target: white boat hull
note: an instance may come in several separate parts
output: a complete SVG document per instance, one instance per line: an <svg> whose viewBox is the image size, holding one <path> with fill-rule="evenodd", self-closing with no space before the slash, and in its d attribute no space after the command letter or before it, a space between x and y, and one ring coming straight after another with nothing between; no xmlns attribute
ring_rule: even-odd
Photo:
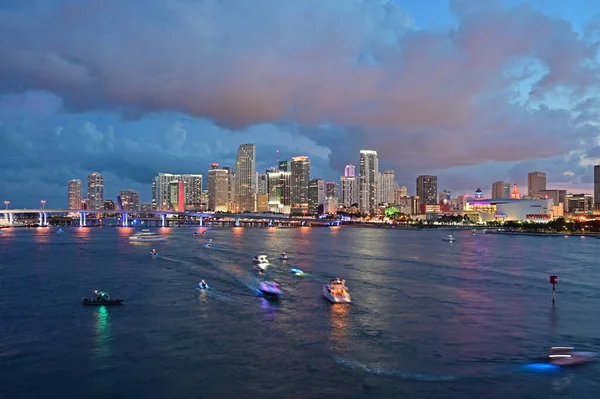
<svg viewBox="0 0 600 399"><path fill-rule="evenodd" d="M343 295L332 295L327 288L327 286L323 286L323 294L326 299L333 303L351 303L351 298L349 294Z"/></svg>
<svg viewBox="0 0 600 399"><path fill-rule="evenodd" d="M129 238L130 241L141 242L147 242L162 241L166 239L163 237L153 237L149 238L133 237L133 236Z"/></svg>

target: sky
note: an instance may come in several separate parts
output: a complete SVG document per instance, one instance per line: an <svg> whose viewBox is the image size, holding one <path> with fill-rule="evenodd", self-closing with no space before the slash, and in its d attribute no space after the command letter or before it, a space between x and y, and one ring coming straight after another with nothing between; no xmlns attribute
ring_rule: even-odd
<svg viewBox="0 0 600 399"><path fill-rule="evenodd" d="M575 192L591 192L594 164L600 163L600 2L593 0L429 0L169 0L3 0L0 9L0 201L10 200L10 207L37 207L43 198L47 207L65 208L67 204L67 181L86 178L93 171L104 174L106 198L115 198L120 189L137 189L143 202L150 202L152 178L159 172L206 174L211 162L234 166L238 144L256 143L259 172L281 159L307 154L312 160L312 177L337 182L346 163L358 164L360 149L377 150L382 170L395 169L397 182L414 193L417 174L438 174L438 188L461 196L480 188L488 194L493 180L515 182L526 192L527 171L547 171L549 188L560 188Z"/></svg>

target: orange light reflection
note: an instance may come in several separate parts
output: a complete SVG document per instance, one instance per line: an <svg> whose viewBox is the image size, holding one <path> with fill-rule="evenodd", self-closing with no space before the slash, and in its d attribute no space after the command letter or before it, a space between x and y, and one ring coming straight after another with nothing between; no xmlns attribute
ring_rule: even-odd
<svg viewBox="0 0 600 399"><path fill-rule="evenodd" d="M349 343L348 335L347 331L348 327L348 319L350 308L347 304L331 304L330 307L329 317L331 325L331 339L335 346L347 346Z"/></svg>

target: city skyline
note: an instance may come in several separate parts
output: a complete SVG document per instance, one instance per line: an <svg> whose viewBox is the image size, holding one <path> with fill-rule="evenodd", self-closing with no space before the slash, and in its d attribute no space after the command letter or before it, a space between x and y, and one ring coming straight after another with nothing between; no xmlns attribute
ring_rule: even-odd
<svg viewBox="0 0 600 399"><path fill-rule="evenodd" d="M257 171L274 164L276 157L309 156L314 175L333 182L349 161L359 167L354 154L365 148L378 151L379 171L395 170L396 180L407 184L419 174L437 175L442 187L454 193L467 193L480 186L488 194L490 181L515 182L525 188L529 171L543 170L553 188L592 193L593 165L600 163L597 101L599 79L594 70L599 66L591 22L597 11L591 1L574 2L509 0L501 1L442 1L427 7L417 0L351 1L261 2L248 10L240 0L219 4L210 9L203 3L166 8L163 2L149 0L132 21L109 4L100 16L92 5L57 0L54 8L42 9L39 3L10 1L4 12L6 35L17 39L0 43L4 62L0 82L0 195L24 206L35 206L41 198L62 203L68 180L84 178L94 171L104 175L106 196L113 198L120 189L135 189L148 203L147 182L159 172L207 174L205 165L217 161L234 167L237 143L253 142L257 147ZM152 51L131 47L145 30L156 31L161 39ZM196 28L203 15L215 15L222 22L207 36ZM289 28L277 33L278 41L271 43L273 26L258 22L270 16ZM93 51L108 33L129 38ZM163 30L162 17L177 22L178 31ZM76 23L62 24L60 15L78 14ZM207 65L203 48L211 54L212 62ZM52 38L38 33L52 31ZM293 16L306 15L300 22ZM506 35L493 34L506 29Z"/></svg>

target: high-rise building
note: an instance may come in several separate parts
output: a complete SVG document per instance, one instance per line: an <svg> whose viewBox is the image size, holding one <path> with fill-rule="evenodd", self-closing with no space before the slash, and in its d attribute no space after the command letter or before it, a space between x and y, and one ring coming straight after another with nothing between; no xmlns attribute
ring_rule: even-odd
<svg viewBox="0 0 600 399"><path fill-rule="evenodd" d="M310 178L310 159L306 156L296 156L291 159L291 198L293 211L299 212L308 211L308 189Z"/></svg>
<svg viewBox="0 0 600 399"><path fill-rule="evenodd" d="M360 150L360 164L359 179L360 183L359 188L359 208L362 214L374 212L377 205L377 187L378 165L377 151L367 150Z"/></svg>
<svg viewBox="0 0 600 399"><path fill-rule="evenodd" d="M103 209L104 201L104 182L103 177L100 173L94 172L88 176L87 188L88 209L93 210L98 210Z"/></svg>
<svg viewBox="0 0 600 399"><path fill-rule="evenodd" d="M135 190L129 189L131 190L121 190L119 194L123 210L129 211L133 211L140 210L140 201L139 194Z"/></svg>
<svg viewBox="0 0 600 399"><path fill-rule="evenodd" d="M338 188L338 184L335 182L326 182L325 185L325 198L338 198L338 193L339 189Z"/></svg>
<svg viewBox="0 0 600 399"><path fill-rule="evenodd" d="M227 212L229 208L230 198L229 193L230 189L229 176L229 170L219 168L219 164L213 163L208 173L208 210L216 212Z"/></svg>
<svg viewBox="0 0 600 399"><path fill-rule="evenodd" d="M510 184L503 181L497 181L492 183L491 198L493 199L510 198L511 190Z"/></svg>
<svg viewBox="0 0 600 399"><path fill-rule="evenodd" d="M326 186L324 180L320 179L314 179L309 181L308 196L308 210L311 215L316 215L323 212L323 207L325 199L326 193Z"/></svg>
<svg viewBox="0 0 600 399"><path fill-rule="evenodd" d="M68 182L68 209L82 209L82 185L81 180L75 179Z"/></svg>
<svg viewBox="0 0 600 399"><path fill-rule="evenodd" d="M291 210L291 172L275 171L267 172L268 186L268 207L270 212L279 213L290 214Z"/></svg>
<svg viewBox="0 0 600 399"><path fill-rule="evenodd" d="M594 206L595 210L600 210L600 165L595 165L594 168Z"/></svg>
<svg viewBox="0 0 600 399"><path fill-rule="evenodd" d="M202 194L203 178L202 174L182 174L181 179L184 183L186 188L185 195L185 208L195 210L200 208L202 201Z"/></svg>
<svg viewBox="0 0 600 399"><path fill-rule="evenodd" d="M428 205L438 205L437 199L438 195L437 184L437 176L429 175L419 175L416 180L416 196L419 197L421 207L424 208ZM420 211L424 212L423 209Z"/></svg>
<svg viewBox="0 0 600 399"><path fill-rule="evenodd" d="M278 161L277 169L278 171L291 172L291 163L287 160L281 160L283 161Z"/></svg>
<svg viewBox="0 0 600 399"><path fill-rule="evenodd" d="M546 173L537 171L528 173L528 196L532 198L539 198L538 192L541 191L546 190Z"/></svg>
<svg viewBox="0 0 600 399"><path fill-rule="evenodd" d="M254 184L255 170L256 148L254 144L241 144L238 149L235 172L235 206L237 212L243 212L248 211L253 212L255 207L255 189Z"/></svg>
<svg viewBox="0 0 600 399"><path fill-rule="evenodd" d="M585 213L593 213L593 196L590 194L585 194L567 194L566 200L567 204L567 211L570 213L578 213L576 214Z"/></svg>
<svg viewBox="0 0 600 399"><path fill-rule="evenodd" d="M355 165L351 164L347 164L345 168L344 175L344 177L355 177Z"/></svg>
<svg viewBox="0 0 600 399"><path fill-rule="evenodd" d="M110 200L111 199L106 199L103 204L103 209L106 210L115 210L115 205L114 201Z"/></svg>
<svg viewBox="0 0 600 399"><path fill-rule="evenodd" d="M377 187L378 195L377 202L390 204L394 203L395 178L395 173L393 170L389 170L382 173L378 174L378 183Z"/></svg>
<svg viewBox="0 0 600 399"><path fill-rule="evenodd" d="M167 210L172 209L170 194L170 183L174 181L178 181L181 175L177 175L168 173L159 173L154 179L152 186L153 186L153 195L152 202L156 210Z"/></svg>
<svg viewBox="0 0 600 399"><path fill-rule="evenodd" d="M267 174L265 173L258 173L257 171L256 178L256 188L257 194L267 194L268 192L268 183Z"/></svg>
<svg viewBox="0 0 600 399"><path fill-rule="evenodd" d="M354 204L358 204L359 200L359 192L358 181L357 177L351 176L341 176L340 179L340 192L341 190L340 198L340 202L345 206L349 206Z"/></svg>

